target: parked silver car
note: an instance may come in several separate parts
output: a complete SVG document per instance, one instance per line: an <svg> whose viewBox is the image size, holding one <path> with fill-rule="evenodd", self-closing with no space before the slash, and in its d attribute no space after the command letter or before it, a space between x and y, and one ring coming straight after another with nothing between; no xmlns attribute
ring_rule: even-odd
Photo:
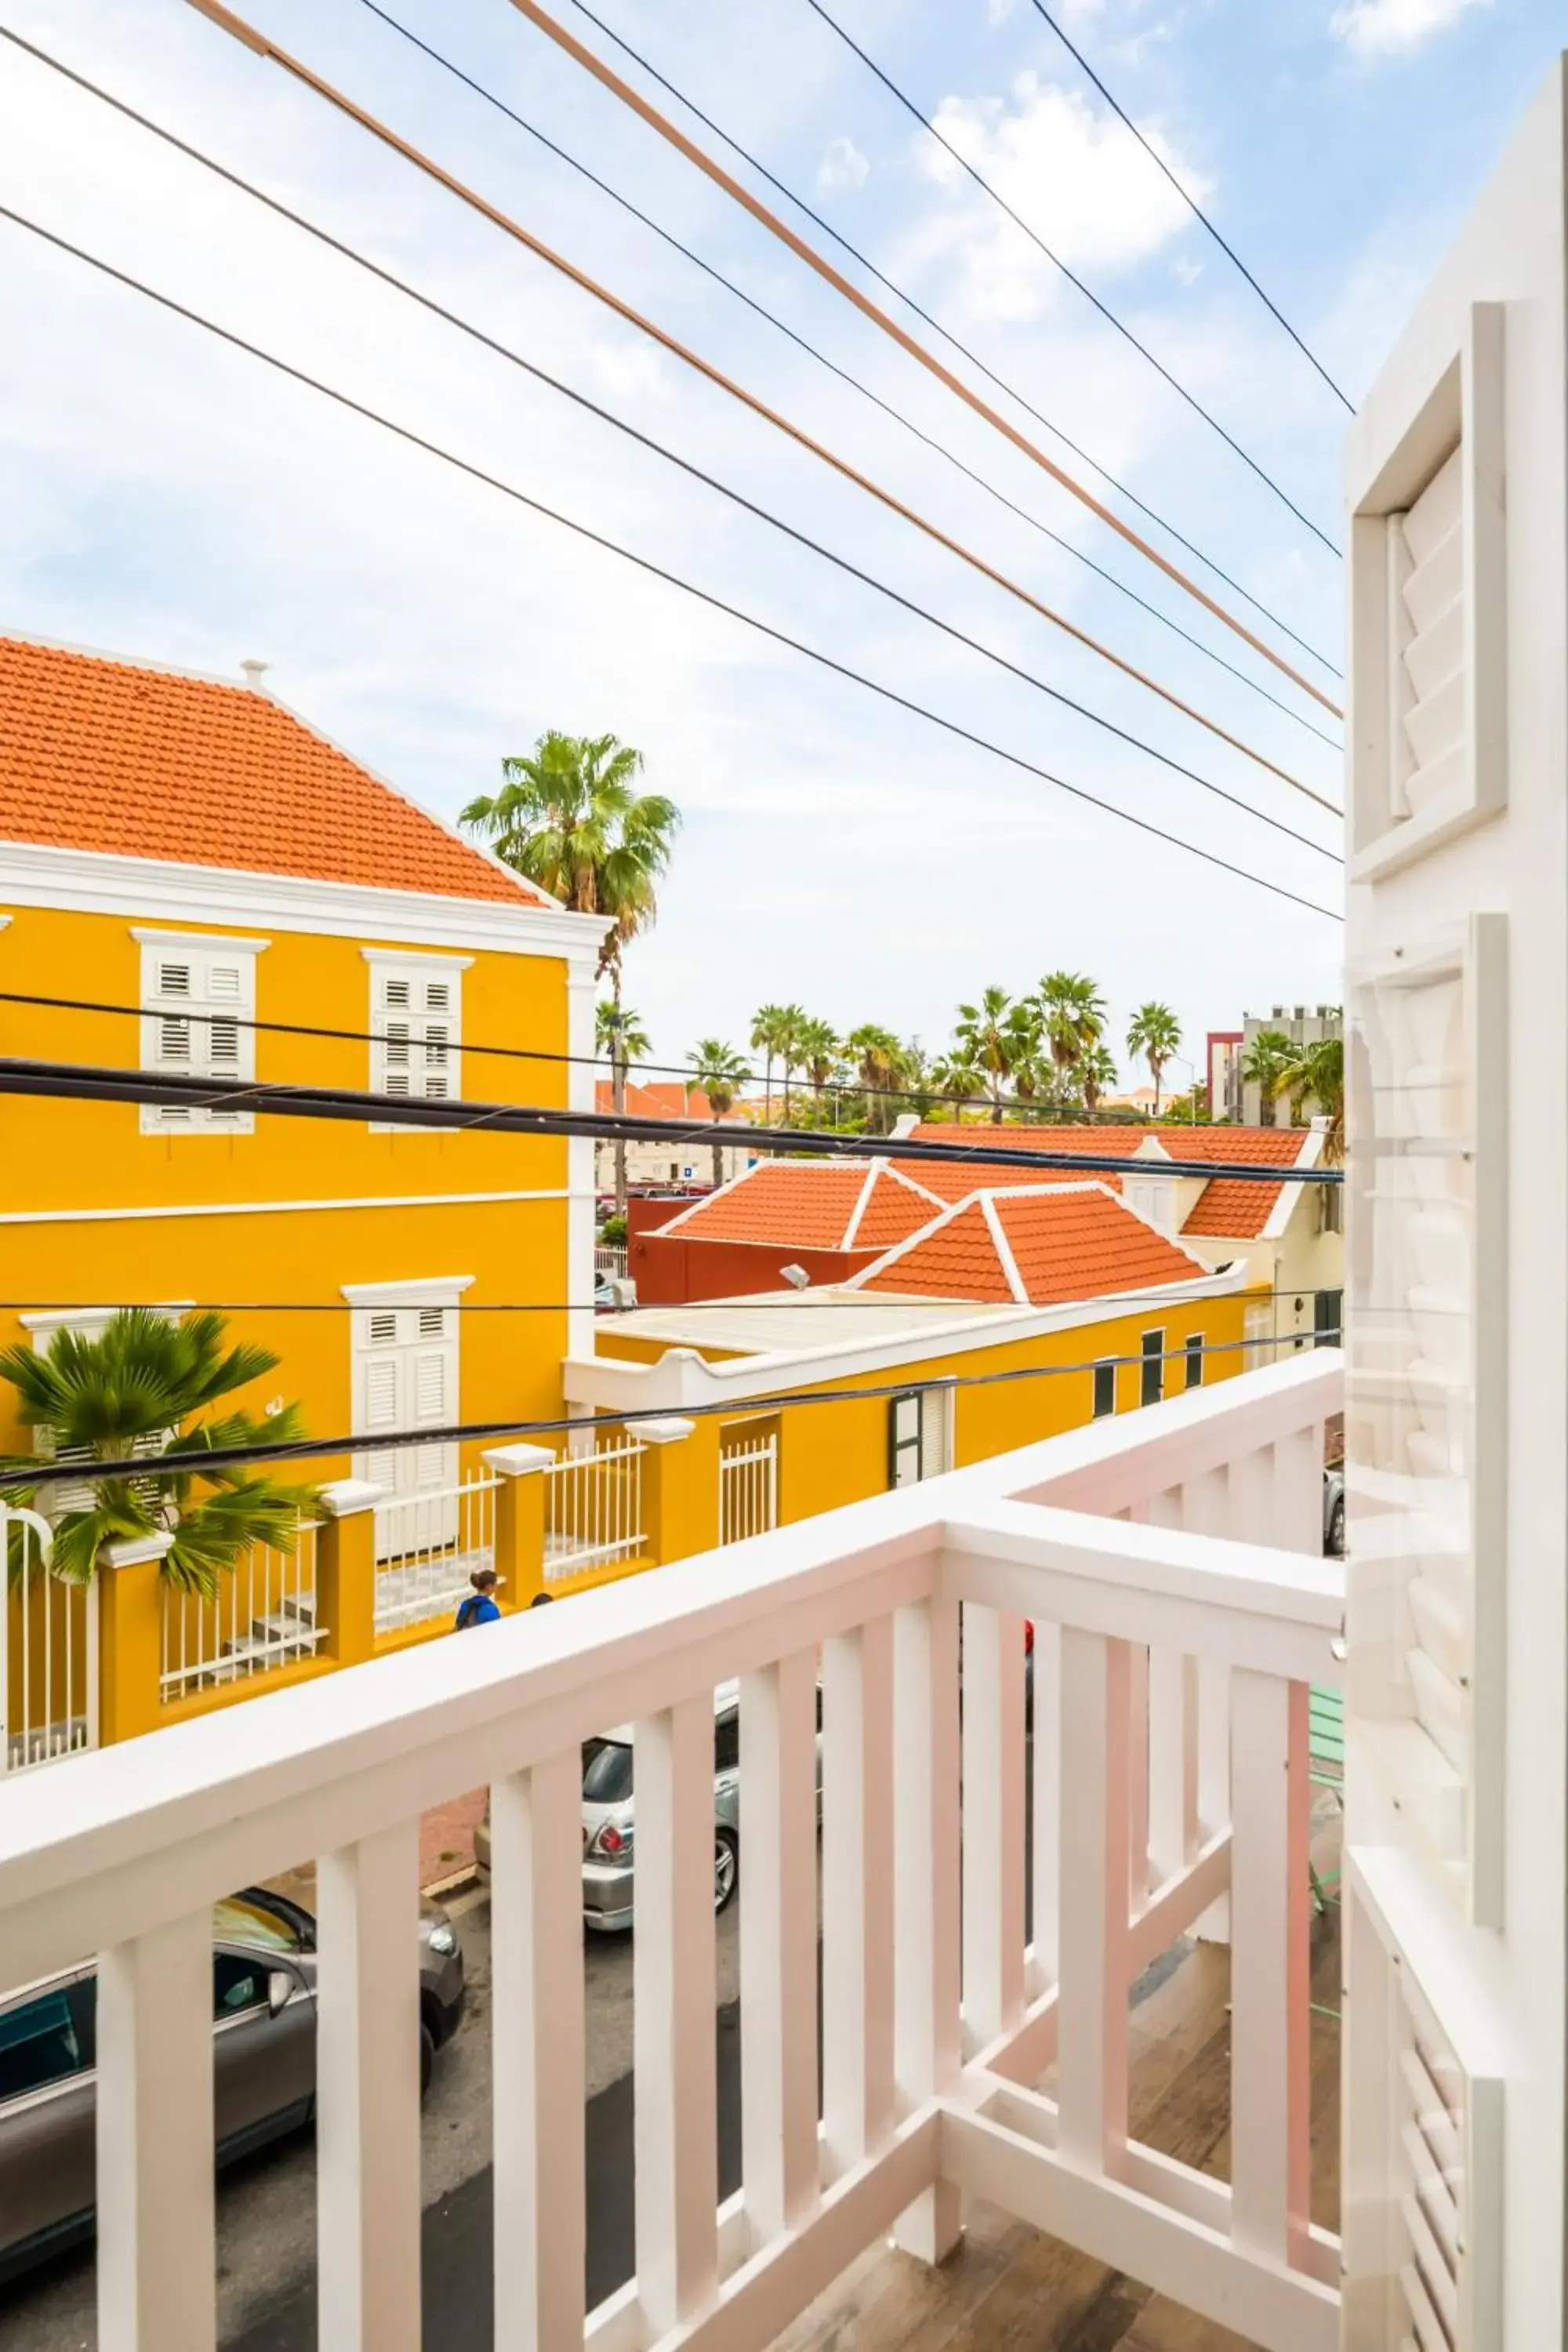
<svg viewBox="0 0 1568 2352"><path fill-rule="evenodd" d="M0 2280L91 2234L94 2221L96 1972L89 1962L0 1998ZM214 1907L214 2065L217 2161L224 2164L310 2120L315 2096L316 1922L305 1907L277 1893L249 1887ZM455 2032L465 2000L464 1963L455 1927L440 1906L426 1905L419 1921L421 2090L428 2087L436 2050Z"/></svg>
<svg viewBox="0 0 1568 2352"><path fill-rule="evenodd" d="M1323 1548L1325 1554L1342 1558L1345 1550L1345 1478L1342 1466L1325 1469L1323 1482Z"/></svg>
<svg viewBox="0 0 1568 2352"><path fill-rule="evenodd" d="M626 1724L583 1743L583 1902L585 1925L597 1931L616 1932L630 1928L634 1921L635 1854L633 1727ZM716 1914L727 1908L740 1882L739 1685L732 1680L718 1685L714 1696L714 1902ZM476 1860L486 1872L490 1868L489 1811L476 1832ZM817 1692L817 1783L819 1810L821 1787L821 1691Z"/></svg>

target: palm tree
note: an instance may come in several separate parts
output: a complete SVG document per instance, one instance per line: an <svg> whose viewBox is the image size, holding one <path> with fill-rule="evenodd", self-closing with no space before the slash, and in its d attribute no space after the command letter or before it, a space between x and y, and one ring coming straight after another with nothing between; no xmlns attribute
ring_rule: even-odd
<svg viewBox="0 0 1568 2352"><path fill-rule="evenodd" d="M810 1018L801 1024L795 1037L795 1051L813 1091L815 1118L820 1124L823 1094L837 1066L840 1051L839 1040L831 1024L821 1019Z"/></svg>
<svg viewBox="0 0 1568 2352"><path fill-rule="evenodd" d="M962 1048L947 1055L939 1057L930 1066L929 1077L932 1088L947 1101L960 1108L976 1099L985 1092L986 1076L980 1065Z"/></svg>
<svg viewBox="0 0 1568 2352"><path fill-rule="evenodd" d="M866 1095L866 1126L868 1132L888 1133L893 1122L893 1105L889 1096L910 1076L909 1051L889 1030L869 1022L856 1028L842 1041L847 1054L854 1057L857 1076Z"/></svg>
<svg viewBox="0 0 1568 2352"><path fill-rule="evenodd" d="M1066 1098L1075 1091L1084 1059L1100 1043L1105 1027L1106 1009L1093 982L1083 975L1057 971L1045 976L1037 993L1046 1037Z"/></svg>
<svg viewBox="0 0 1568 2352"><path fill-rule="evenodd" d="M781 1037L787 1033L792 1016L798 1013L798 1008L769 1003L759 1008L752 1021L749 1041L752 1051L762 1051L764 1055L764 1118L771 1125L771 1075L773 1059L779 1051Z"/></svg>
<svg viewBox="0 0 1568 2352"><path fill-rule="evenodd" d="M459 824L484 838L504 863L577 911L610 918L600 958L600 975L609 974L614 1002L620 1003L623 948L638 931L650 927L657 914L657 886L669 861L680 812L665 795L637 793L633 782L643 767L643 754L610 734L584 739L551 730L539 738L531 754L503 758L500 792L477 797L461 811Z"/></svg>
<svg viewBox="0 0 1568 2352"><path fill-rule="evenodd" d="M801 1005L794 1003L776 1008L777 1018L774 1027L774 1048L782 1066L784 1090L783 1117L785 1126L789 1118L789 1090L791 1075L802 1063L802 1033L809 1026L809 1018Z"/></svg>
<svg viewBox="0 0 1568 2352"><path fill-rule="evenodd" d="M1299 1122L1307 1101L1312 1101L1329 1120L1323 1157L1337 1165L1343 1158L1344 1130L1343 1036L1331 1036L1291 1051L1291 1056L1277 1068L1272 1082L1272 1097L1286 1097L1290 1102L1293 1117Z"/></svg>
<svg viewBox="0 0 1568 2352"><path fill-rule="evenodd" d="M1092 1112L1098 1110L1102 1096L1116 1084L1117 1067L1113 1057L1104 1045L1097 1044L1082 1055L1078 1071L1085 1108Z"/></svg>
<svg viewBox="0 0 1568 2352"><path fill-rule="evenodd" d="M292 1552L300 1519L319 1499L312 1486L287 1485L249 1468L202 1468L202 1456L216 1451L299 1438L303 1432L297 1405L258 1416L242 1409L213 1413L212 1407L277 1369L278 1354L255 1342L227 1342L224 1316L208 1309L178 1323L151 1307L117 1309L97 1337L58 1328L44 1352L24 1344L0 1352L0 1376L18 1391L17 1419L39 1435L38 1452L6 1463L9 1469L37 1469L39 1455L80 1454L90 1500L67 1503L59 1486L25 1486L9 1490L8 1499L41 1507L54 1517L49 1571L68 1584L89 1584L110 1544L166 1532L174 1538L160 1572L178 1589L212 1598L221 1577L258 1543ZM90 1463L145 1454L133 1476L93 1477ZM13 1580L25 1572L19 1527L14 1530L7 1571Z"/></svg>
<svg viewBox="0 0 1568 2352"><path fill-rule="evenodd" d="M1297 1050L1285 1032L1276 1029L1261 1030L1247 1048L1239 1068L1243 1080L1259 1087L1261 1124L1274 1126L1278 1079L1281 1070L1290 1063Z"/></svg>
<svg viewBox="0 0 1568 2352"><path fill-rule="evenodd" d="M692 1054L695 1078L705 1093L715 1120L721 1120L732 1107L739 1090L752 1073L743 1055L725 1043L712 1038L699 1040ZM722 1183L722 1146L716 1137L712 1144L713 1185L716 1191Z"/></svg>
<svg viewBox="0 0 1568 2352"><path fill-rule="evenodd" d="M1015 1097L1020 1103L1032 1103L1038 1092L1045 1071L1042 1056L1045 1041L1045 1029L1039 1005L1031 999L1023 999L1012 1005L1004 1026L1009 1055L1009 1068Z"/></svg>
<svg viewBox="0 0 1568 2352"><path fill-rule="evenodd" d="M1179 1024L1172 1009L1152 1000L1138 1008L1129 1027L1127 1042L1129 1053L1135 1056L1142 1054L1149 1066L1154 1084L1154 1117L1159 1115L1162 1076L1164 1066L1179 1051L1182 1034Z"/></svg>
<svg viewBox="0 0 1568 2352"><path fill-rule="evenodd" d="M1000 986L989 986L984 991L978 1005L960 1004L954 1041L981 1072L991 1100L992 1123L1000 1123L1003 1116L1003 1090L1011 1069L1015 1037L1007 1024L1013 1001Z"/></svg>
<svg viewBox="0 0 1568 2352"><path fill-rule="evenodd" d="M612 1074L613 1108L617 1119L625 1116L626 1079L630 1065L649 1055L652 1045L636 1013L615 1000L600 1000L595 1006L595 1041L597 1053L609 1060ZM624 1219L627 1202L626 1149L624 1138L617 1138L614 1146L616 1214Z"/></svg>

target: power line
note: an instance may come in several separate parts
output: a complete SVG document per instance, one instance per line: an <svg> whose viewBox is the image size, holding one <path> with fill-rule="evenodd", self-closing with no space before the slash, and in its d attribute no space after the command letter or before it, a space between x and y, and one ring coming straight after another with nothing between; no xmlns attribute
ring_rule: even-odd
<svg viewBox="0 0 1568 2352"><path fill-rule="evenodd" d="M536 499L494 475L138 279L9 207L0 205L0 216L213 336L505 497L796 653L948 733L1173 846L1330 920L1343 920L1342 914L1261 877L1108 802L855 669Z"/></svg>
<svg viewBox="0 0 1568 2352"><path fill-rule="evenodd" d="M992 1143L962 1146L915 1137L844 1137L823 1130L760 1129L720 1121L656 1120L539 1105L408 1097L374 1090L244 1080L47 1061L33 1057L0 1057L0 1094L127 1102L211 1110L331 1119L464 1132L478 1129L532 1136L658 1142L731 1143L763 1153L856 1160L884 1158L964 1166L994 1165L1065 1170L1079 1175L1101 1166L1125 1175L1129 1159L1016 1149ZM1186 1161L1171 1156L1138 1166L1164 1177L1232 1178L1272 1183L1342 1183L1342 1171L1239 1162ZM183 1021L230 1019L181 1011Z"/></svg>
<svg viewBox="0 0 1568 2352"><path fill-rule="evenodd" d="M830 13L822 0L806 0L806 4L891 95L1109 324L1113 328L1286 508L1336 559L1343 553L1336 542L1311 520L1266 468L1038 233L999 190L936 125Z"/></svg>
<svg viewBox="0 0 1568 2352"><path fill-rule="evenodd" d="M1344 715L1331 699L1155 549L971 389L729 174L531 0L513 0L513 5L780 238L817 273L1056 480L1335 717ZM524 231L370 115L352 100L216 0L189 0L191 5L256 54L276 64L511 234L535 252L651 332L719 382L718 373L651 327ZM724 378L725 389L739 391Z"/></svg>
<svg viewBox="0 0 1568 2352"><path fill-rule="evenodd" d="M205 1024L216 1022L249 1031L368 1045L384 1043L384 1032L284 1022L226 1012L215 1015L190 1009L173 1016ZM39 1009L109 1014L141 1019L169 1013L165 1006L0 989L0 1002ZM995 1108L989 1097L943 1097L936 1089L872 1088L855 1082L827 1080L820 1091L865 1100L921 1103L937 1098L949 1112L979 1108L989 1114ZM464 1040L457 1050L466 1055L594 1069L609 1084L614 1067L601 1055L577 1055L555 1050ZM1101 1127L1110 1134L1121 1128L1148 1129L1153 1122L1142 1116L1097 1116L1071 1108L1015 1103L1013 1124L1059 1124L1069 1118L1075 1126ZM700 1073L694 1064L667 1065L640 1059L627 1069L637 1068L697 1080L692 1091L700 1091ZM743 1075L767 1084L767 1076L751 1064Z"/></svg>
<svg viewBox="0 0 1568 2352"><path fill-rule="evenodd" d="M1288 320L1202 206L1198 204L1152 142L1123 108L1084 54L1041 0L1032 0L1036 10L1073 58L1097 90L1147 153L1182 199L1335 396L1352 416L1355 405Z"/></svg>
<svg viewBox="0 0 1568 2352"><path fill-rule="evenodd" d="M709 131L718 137L760 177L781 194L907 308L937 333L990 382L1112 487L1118 493L1226 584L1336 678L1343 675L1338 667L1278 614L1155 510L1029 401L880 268L722 127L592 9L584 0L572 0L574 7ZM521 0L512 0L531 20L541 24L541 16ZM1214 611L1219 610L1184 579L1181 583ZM589 67L602 80L606 77L598 61L592 61ZM1323 695L1315 696L1338 716L1343 715ZM660 120L649 110L645 115L654 128L661 128ZM1104 518L1125 537L1125 529L1111 516ZM550 30L553 38L561 32L544 20L540 28ZM992 418L1010 437L1016 438L999 418ZM975 406L972 394L958 385L961 395ZM1161 565L1174 578L1182 579L1169 565ZM206 0L194 0L194 5L206 7ZM591 53L582 52L584 62L590 59ZM577 45L573 45L571 54L578 55ZM1240 635L1256 644L1244 630ZM1269 659L1277 658L1260 646ZM865 307L851 291L851 299ZM1227 625L1237 625L1226 614ZM749 204L742 192L741 200ZM979 410L989 416L989 410Z"/></svg>
<svg viewBox="0 0 1568 2352"><path fill-rule="evenodd" d="M454 311L206 153L2 26L0 35L173 149L489 351L794 541L1095 725L1337 865L1336 853L1228 792L942 618L875 575L830 549ZM900 501L742 391L739 396L849 479L1042 616L1046 617L1329 813L1342 816L1340 808L1127 663ZM693 356L640 319L645 330L686 359Z"/></svg>
<svg viewBox="0 0 1568 2352"><path fill-rule="evenodd" d="M384 1031L331 1028L312 1021L263 1021L253 1013L205 1013L189 1006L170 1013L167 1004L119 1004L100 997L48 997L17 988L0 988L0 1004L28 1004L43 1011L73 1013L119 1013L131 1021L184 1021L205 1027L264 1030L280 1037L321 1037L333 1045L386 1045ZM632 1112L595 1112L593 1118L639 1129L639 1140L658 1136L713 1143L716 1129L736 1142L760 1133L750 1122L722 1125L713 1119L648 1119ZM932 1151L952 1160L992 1160L1025 1167L1127 1167L1131 1154L1116 1160L1089 1160L1084 1154L1047 1160L1039 1151L988 1145L982 1136L973 1143L940 1143ZM817 1136L835 1135L835 1145L852 1158L859 1143L879 1143L895 1155L909 1142L923 1150L927 1139L906 1136L851 1136L818 1127L765 1127L761 1134L791 1137L793 1151ZM549 1061L596 1071L605 1065L583 1054L558 1054L528 1045L468 1045L467 1039L450 1047L454 1054L481 1054L500 1061ZM1271 1181L1278 1171L1264 1162L1226 1162L1216 1159L1213 1168ZM1118 1130L1113 1119L1090 1119L1090 1127L1105 1127L1108 1135ZM1161 1132L1180 1137L1184 1126L1178 1122ZM1133 1119L1130 1126L1150 1129L1150 1119ZM531 1103L531 1110L545 1110L545 1103ZM588 1112L574 1112L574 1118L588 1118ZM848 1095L866 1090L848 1086ZM989 1111L991 1099L979 1096Z"/></svg>
<svg viewBox="0 0 1568 2352"><path fill-rule="evenodd" d="M433 1445L558 1434L612 1427L636 1428L647 1421L669 1419L669 1407L661 1405L600 1415L564 1415L524 1422L504 1421L302 1439L96 1461L89 1464L49 1462L0 1467L0 1489L101 1482L122 1476L145 1477L174 1472L200 1475L262 1462L279 1463L384 1452L413 1444ZM923 1391L951 1391L1094 1372L1103 1365L1120 1368L1231 1354L1255 1355L1264 1348L1303 1349L1310 1334L1290 1332L1224 1342L1202 1340L1193 1350L1182 1344L1151 1354L1103 1357L1066 1365L1012 1367L994 1372L916 1378L872 1386L780 1391L743 1401L752 1412L761 1402L771 1411L892 1399ZM742 1401L682 1403L679 1418L691 1420L736 1415ZM1208 1301L1186 1301L1195 1311Z"/></svg>
<svg viewBox="0 0 1568 2352"><path fill-rule="evenodd" d="M374 1310L342 1299L316 1301L247 1300L179 1302L181 1312L311 1314L353 1314L428 1306L428 1299L379 1297ZM657 1315L665 1309L679 1315L706 1312L784 1310L801 1304L801 1294L788 1291L773 1296L738 1295L719 1298L674 1302L648 1301L624 1311ZM51 1317L101 1312L110 1314L147 1309L163 1311L169 1303L162 1300L107 1301L98 1298L71 1303L51 1298L0 1300L0 1312L32 1313ZM595 1300L576 1301L478 1302L457 1300L445 1304L439 1311L461 1316L510 1314L586 1312L596 1307ZM1163 1289L1100 1294L1041 1302L1035 1311L1047 1312L1068 1307L1188 1303L1170 1298L1171 1285ZM1250 1303L1289 1297L1342 1297L1342 1286L1282 1286L1262 1290L1247 1285L1234 1294ZM978 1308L1005 1306L1024 1313L1015 1301L967 1300L932 1297L932 1306L972 1305ZM910 1303L906 1297L890 1302L879 1294L863 1293L872 1305ZM1229 1270L1221 1266L1208 1271L1217 1274ZM819 1299L826 1284L813 1293Z"/></svg>
<svg viewBox="0 0 1568 2352"><path fill-rule="evenodd" d="M850 371L831 357L499 96L380 5L378 0L361 0L370 13L566 165L843 383L851 388L996 502L1186 644L1334 751L1341 748L1336 739L1200 638L1016 500Z"/></svg>
<svg viewBox="0 0 1568 2352"><path fill-rule="evenodd" d="M268 54L320 96L601 304L1005 593L1330 814L1343 814L1334 803L1109 647L856 467L584 271L323 79L269 45ZM1228 793L989 649L695 465L435 300L232 171L67 68L56 69L181 152L517 367L814 552L1075 711L1269 824L1278 823ZM1287 826L1277 827L1324 856L1334 855ZM43 51L34 51L47 64L57 63Z"/></svg>

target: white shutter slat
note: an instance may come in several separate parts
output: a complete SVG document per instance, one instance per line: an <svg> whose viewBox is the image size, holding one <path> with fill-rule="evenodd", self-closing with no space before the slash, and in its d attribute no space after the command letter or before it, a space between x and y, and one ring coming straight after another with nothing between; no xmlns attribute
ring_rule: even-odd
<svg viewBox="0 0 1568 2352"><path fill-rule="evenodd" d="M371 1359L365 1365L365 1412L367 1426L374 1431L395 1427L398 1415L399 1368L395 1358Z"/></svg>

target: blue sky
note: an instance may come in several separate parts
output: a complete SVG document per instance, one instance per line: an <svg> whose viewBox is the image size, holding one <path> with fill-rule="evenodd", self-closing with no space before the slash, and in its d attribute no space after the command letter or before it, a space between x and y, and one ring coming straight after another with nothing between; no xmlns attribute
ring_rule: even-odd
<svg viewBox="0 0 1568 2352"><path fill-rule="evenodd" d="M841 1025L879 1020L938 1045L956 1004L991 981L1020 991L1063 964L1092 972L1116 1029L1148 995L1175 1005L1189 1036L1237 1024L1243 1010L1339 994L1340 927L1142 835L971 749L461 478L0 223L0 627L233 675L247 656L289 704L429 805L449 815L545 727L615 731L646 751L649 781L686 812L657 931L632 952L629 990L662 1059L679 1060L700 1034L742 1040L759 1002L788 996ZM0 51L0 199L557 507L1022 756L1308 898L1337 902L1339 868L1110 737L675 473L14 52ZM1562 20L1548 0L1064 0L1058 14L1352 397L1360 394L1546 69ZM1330 848L1338 827L740 410L176 0L14 0L7 20L451 307L1049 684ZM952 165L802 0L595 0L595 9L1037 407L1308 640L1338 659L1340 566ZM834 13L1331 536L1344 413L1088 85L1030 0L832 0ZM906 501L1177 691L1337 798L1338 756L1330 748L1100 583L348 0L253 0L249 13L279 42ZM502 0L386 0L391 11L578 156L1068 542L1221 652L1225 635L637 123ZM611 46L566 0L559 15L600 50Z"/></svg>

